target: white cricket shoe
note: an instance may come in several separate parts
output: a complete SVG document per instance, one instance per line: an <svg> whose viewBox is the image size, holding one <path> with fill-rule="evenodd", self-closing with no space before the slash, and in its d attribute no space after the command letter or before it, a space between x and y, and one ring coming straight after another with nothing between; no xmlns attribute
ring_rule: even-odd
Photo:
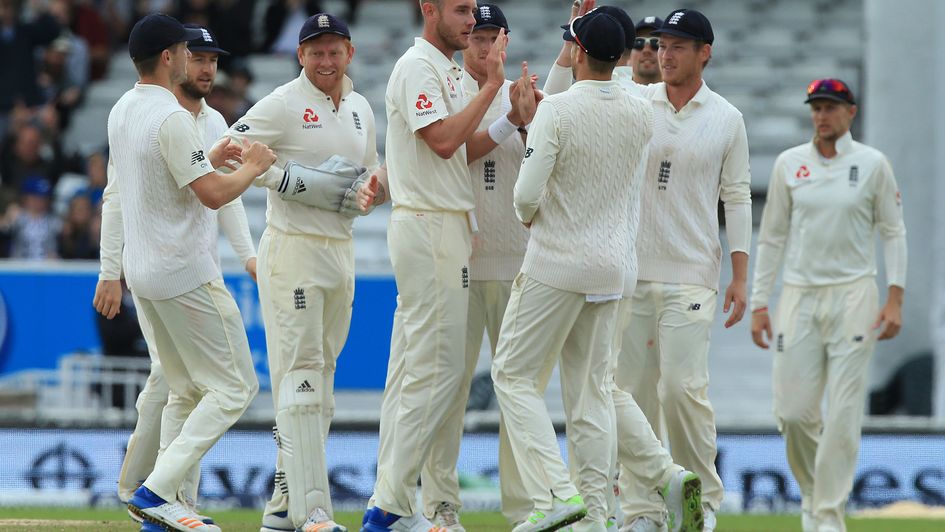
<svg viewBox="0 0 945 532"><path fill-rule="evenodd" d="M446 529L452 532L466 532L459 519L459 506L446 502L440 502L436 507L433 519L432 524Z"/></svg>
<svg viewBox="0 0 945 532"><path fill-rule="evenodd" d="M423 516L422 512L418 512L410 516L398 516L385 511L376 506L367 510L362 521L362 525L361 532L449 532L447 529L433 525L430 521Z"/></svg>
<svg viewBox="0 0 945 532"><path fill-rule="evenodd" d="M544 511L535 509L527 519L514 528L512 532L548 532L558 530L584 518L587 514L587 508L581 496L577 495L565 500L554 497L551 510Z"/></svg>
<svg viewBox="0 0 945 532"><path fill-rule="evenodd" d="M804 532L817 532L816 521L813 512L808 510L802 510L801 516L802 530Z"/></svg>
<svg viewBox="0 0 945 532"><path fill-rule="evenodd" d="M292 522L288 517L287 511L281 511L263 515L260 532L296 532L296 528Z"/></svg>
<svg viewBox="0 0 945 532"><path fill-rule="evenodd" d="M667 522L667 527L670 532L702 532L704 519L701 497L701 480L697 474L684 470L676 473L663 487L660 491L668 511Z"/></svg>
<svg viewBox="0 0 945 532"><path fill-rule="evenodd" d="M641 516L636 518L627 525L621 528L619 532L668 532L665 523L655 521L647 516Z"/></svg>
<svg viewBox="0 0 945 532"><path fill-rule="evenodd" d="M128 509L140 517L145 521L165 527L170 530L176 530L184 532L221 532L220 528L212 524L207 524L200 520L198 515L177 500L169 502L163 499L144 486L140 486L128 503Z"/></svg>
<svg viewBox="0 0 945 532"><path fill-rule="evenodd" d="M703 510L704 522L702 530L705 532L714 532L717 524L717 520L715 512L708 505L703 506Z"/></svg>
<svg viewBox="0 0 945 532"><path fill-rule="evenodd" d="M334 522L324 509L317 507L298 530L300 532L348 532L345 527Z"/></svg>

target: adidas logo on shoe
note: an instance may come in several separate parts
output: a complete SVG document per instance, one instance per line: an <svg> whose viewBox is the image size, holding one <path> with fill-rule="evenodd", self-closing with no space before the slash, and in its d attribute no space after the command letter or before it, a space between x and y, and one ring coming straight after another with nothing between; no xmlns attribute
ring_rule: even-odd
<svg viewBox="0 0 945 532"><path fill-rule="evenodd" d="M297 393L310 392L314 393L315 389L311 385L307 379L300 384L296 390Z"/></svg>

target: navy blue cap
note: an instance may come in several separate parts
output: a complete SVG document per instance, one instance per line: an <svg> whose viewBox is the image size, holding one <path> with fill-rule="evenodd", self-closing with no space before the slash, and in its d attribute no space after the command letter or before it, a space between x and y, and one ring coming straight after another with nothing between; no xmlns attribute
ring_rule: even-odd
<svg viewBox="0 0 945 532"><path fill-rule="evenodd" d="M815 100L822 99L827 99L844 103L855 105L856 101L852 91L846 83L839 79L827 78L815 80L808 85L807 92L807 98L805 104L810 103Z"/></svg>
<svg viewBox="0 0 945 532"><path fill-rule="evenodd" d="M637 33L645 29L654 30L659 29L663 24L663 19L656 16L647 16L642 19L636 24L635 29Z"/></svg>
<svg viewBox="0 0 945 532"><path fill-rule="evenodd" d="M635 27L633 22L628 13L621 8L614 6L600 6L586 13L597 12L607 14L616 19L622 26L626 40L626 48L630 50L633 46L635 37ZM565 30L563 37L565 41L573 41L570 31L570 24L565 24L560 27Z"/></svg>
<svg viewBox="0 0 945 532"><path fill-rule="evenodd" d="M221 48L214 35L207 28L194 24L188 23L183 26L189 29L195 29L201 32L201 37L194 39L188 41L188 47L191 52L207 52L216 53L222 55L229 55L229 53Z"/></svg>
<svg viewBox="0 0 945 532"><path fill-rule="evenodd" d="M594 10L581 17L574 18L570 26L570 33L574 42L579 46L590 56L600 61L609 62L617 61L622 55L626 47L626 40L622 25L617 19L606 13Z"/></svg>
<svg viewBox="0 0 945 532"><path fill-rule="evenodd" d="M328 33L340 35L350 40L351 36L349 29L346 23L339 18L326 13L319 13L310 17L304 22L299 34L299 45L305 41L326 33Z"/></svg>
<svg viewBox="0 0 945 532"><path fill-rule="evenodd" d="M506 18L504 14L498 6L494 4L479 4L474 13L476 22L473 30L485 28L495 28L504 29L506 33L510 32L509 26Z"/></svg>
<svg viewBox="0 0 945 532"><path fill-rule="evenodd" d="M658 30L650 32L655 35L671 35L712 44L714 40L714 34L709 20L700 12L694 9L680 9L672 11Z"/></svg>
<svg viewBox="0 0 945 532"><path fill-rule="evenodd" d="M167 15L158 13L159 14L150 14L138 20L130 32L128 46L131 58L137 61L149 58L178 43L188 41L202 37L202 33L198 30L185 28L179 21Z"/></svg>

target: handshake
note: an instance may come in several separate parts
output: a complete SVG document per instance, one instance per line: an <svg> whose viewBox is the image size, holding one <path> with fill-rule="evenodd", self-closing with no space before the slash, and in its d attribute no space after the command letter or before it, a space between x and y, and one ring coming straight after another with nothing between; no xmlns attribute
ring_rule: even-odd
<svg viewBox="0 0 945 532"><path fill-rule="evenodd" d="M377 195L379 186L376 175L372 175L367 169L339 155L334 155L314 168L290 161L285 167L282 181L274 188L284 200L292 201L338 213L351 218L369 213Z"/></svg>

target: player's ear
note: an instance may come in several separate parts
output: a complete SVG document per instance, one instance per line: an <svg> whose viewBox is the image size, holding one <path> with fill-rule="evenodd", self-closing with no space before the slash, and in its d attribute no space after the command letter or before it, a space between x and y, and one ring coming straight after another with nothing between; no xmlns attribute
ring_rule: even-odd
<svg viewBox="0 0 945 532"><path fill-rule="evenodd" d="M297 58L300 66L304 67L303 58L303 44L300 44L297 48Z"/></svg>
<svg viewBox="0 0 945 532"><path fill-rule="evenodd" d="M347 64L350 64L355 54L356 49L354 45L349 41L348 42L348 53Z"/></svg>

